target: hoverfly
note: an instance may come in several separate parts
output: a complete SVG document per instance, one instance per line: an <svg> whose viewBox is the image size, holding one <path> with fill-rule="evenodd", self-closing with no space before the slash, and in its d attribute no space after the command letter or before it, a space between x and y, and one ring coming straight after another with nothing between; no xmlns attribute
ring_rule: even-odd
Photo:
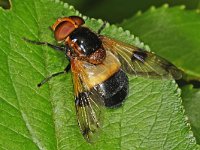
<svg viewBox="0 0 200 150"><path fill-rule="evenodd" d="M102 26L97 33L84 26L84 21L81 17L75 16L66 17L60 18L53 24L52 28L54 32L54 36L57 42L62 43L61 45L53 45L46 42L34 41L27 39L24 40L31 43L39 45L46 45L54 49L64 52L70 62L68 66L62 71L51 75L38 84L38 88L41 86L53 77L66 73L71 70L73 77L75 100L75 104L78 123L83 136L88 142L92 141L94 136L101 126L101 117L102 119L101 107L113 107L120 106L125 99L128 93L128 78L126 73L131 75L151 77L172 77L175 79L180 79L182 75L180 70L168 61L150 52L145 51L139 48L107 37L99 34L105 25Z"/></svg>

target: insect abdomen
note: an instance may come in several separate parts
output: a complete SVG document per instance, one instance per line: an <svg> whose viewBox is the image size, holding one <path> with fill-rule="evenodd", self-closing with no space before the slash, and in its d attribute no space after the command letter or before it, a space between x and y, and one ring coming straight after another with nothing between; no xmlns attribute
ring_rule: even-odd
<svg viewBox="0 0 200 150"><path fill-rule="evenodd" d="M115 107L121 105L123 101L126 97L128 93L128 78L124 72L121 69L112 76L108 79L102 83L99 84L94 87L97 92L104 98L104 102L106 107Z"/></svg>

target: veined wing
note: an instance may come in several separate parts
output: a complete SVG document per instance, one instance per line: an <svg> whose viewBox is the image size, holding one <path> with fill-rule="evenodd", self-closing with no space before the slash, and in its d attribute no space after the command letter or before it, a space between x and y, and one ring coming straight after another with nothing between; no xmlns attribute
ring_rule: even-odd
<svg viewBox="0 0 200 150"><path fill-rule="evenodd" d="M79 74L81 70L79 69L81 68L77 68L76 63L81 63L81 61L77 62L79 60L72 60L71 63L71 69L73 74L73 78L75 94L75 103L77 118L80 129L85 139L89 142L93 142L96 138L101 127L102 123L102 119L103 115L102 116L103 108L103 99L95 90L90 88L90 85L83 81L81 77L84 74Z"/></svg>
<svg viewBox="0 0 200 150"><path fill-rule="evenodd" d="M122 66L121 66L123 70L129 74L140 75L138 76L157 77L164 77L164 78L168 77L172 77L175 79L179 79L183 76L182 75L181 71L175 66L173 64L151 52L148 52L141 49L137 47L109 38L105 36L100 36L101 39L104 47L106 50L110 51L116 55L120 61Z"/></svg>

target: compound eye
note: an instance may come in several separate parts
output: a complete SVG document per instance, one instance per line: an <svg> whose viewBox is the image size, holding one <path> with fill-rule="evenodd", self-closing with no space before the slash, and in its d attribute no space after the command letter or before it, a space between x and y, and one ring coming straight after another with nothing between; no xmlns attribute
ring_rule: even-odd
<svg viewBox="0 0 200 150"><path fill-rule="evenodd" d="M56 29L55 27L54 36L57 41L62 41L66 39L69 35L69 34L75 30L75 28L74 24L71 24L73 23L66 21L64 21L57 25Z"/></svg>
<svg viewBox="0 0 200 150"><path fill-rule="evenodd" d="M74 21L75 24L79 26L83 25L85 22L81 17L75 16L70 16L69 18Z"/></svg>

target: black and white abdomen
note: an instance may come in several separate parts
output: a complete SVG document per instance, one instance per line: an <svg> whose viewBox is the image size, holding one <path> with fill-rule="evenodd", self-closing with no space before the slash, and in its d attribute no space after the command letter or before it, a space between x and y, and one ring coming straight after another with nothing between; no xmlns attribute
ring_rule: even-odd
<svg viewBox="0 0 200 150"><path fill-rule="evenodd" d="M128 93L129 86L128 85L128 78L126 74L120 69L115 73L109 78L102 83L99 84L94 87L95 90L103 97L105 106L108 107L115 107L121 105L123 101L126 97Z"/></svg>

